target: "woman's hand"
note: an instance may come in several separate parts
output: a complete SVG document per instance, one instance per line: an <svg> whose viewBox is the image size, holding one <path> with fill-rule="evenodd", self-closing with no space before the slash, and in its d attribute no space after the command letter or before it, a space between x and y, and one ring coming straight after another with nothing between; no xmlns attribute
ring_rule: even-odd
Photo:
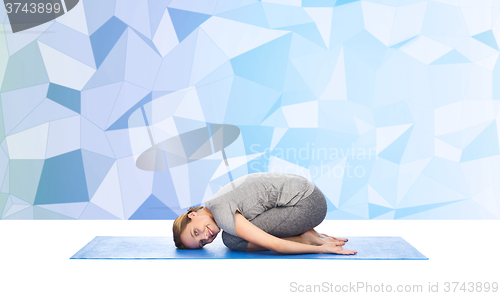
<svg viewBox="0 0 500 296"><path fill-rule="evenodd" d="M344 255L354 255L358 252L356 251L344 249L336 242L332 242L334 243L326 243L320 246L321 250L322 248L323 253L337 254Z"/></svg>

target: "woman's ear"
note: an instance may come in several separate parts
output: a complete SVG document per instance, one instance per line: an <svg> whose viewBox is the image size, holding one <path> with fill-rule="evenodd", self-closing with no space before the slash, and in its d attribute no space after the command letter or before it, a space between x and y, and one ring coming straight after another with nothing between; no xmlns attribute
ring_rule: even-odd
<svg viewBox="0 0 500 296"><path fill-rule="evenodd" d="M196 212L192 212L187 215L190 219L191 218L197 215L197 213Z"/></svg>

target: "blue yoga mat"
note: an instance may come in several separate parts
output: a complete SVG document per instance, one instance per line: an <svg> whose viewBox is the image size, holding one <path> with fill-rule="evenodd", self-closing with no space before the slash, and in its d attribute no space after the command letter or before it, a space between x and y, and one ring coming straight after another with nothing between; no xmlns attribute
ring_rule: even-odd
<svg viewBox="0 0 500 296"><path fill-rule="evenodd" d="M97 236L74 255L70 259L330 259L353 260L425 260L429 259L400 237L348 237L348 242L342 247L357 251L357 255L317 254L286 255L270 251L243 252L230 250L222 244L222 239L218 239L201 249L193 250L180 250L175 247L172 237L147 237Z"/></svg>

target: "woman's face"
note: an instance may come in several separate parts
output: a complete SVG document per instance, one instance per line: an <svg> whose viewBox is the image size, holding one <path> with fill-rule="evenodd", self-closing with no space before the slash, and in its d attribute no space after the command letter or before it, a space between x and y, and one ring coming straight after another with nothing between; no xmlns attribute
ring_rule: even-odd
<svg viewBox="0 0 500 296"><path fill-rule="evenodd" d="M191 223L188 223L186 227L180 236L182 241L187 248L194 249L204 247L202 246L212 242L220 231L220 229L210 215L201 209L200 211L196 212L192 212L187 215L191 218Z"/></svg>

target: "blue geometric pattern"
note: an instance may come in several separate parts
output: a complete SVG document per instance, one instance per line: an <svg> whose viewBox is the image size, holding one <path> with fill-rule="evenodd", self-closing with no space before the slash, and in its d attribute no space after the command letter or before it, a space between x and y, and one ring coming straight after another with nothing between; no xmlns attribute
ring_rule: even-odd
<svg viewBox="0 0 500 296"><path fill-rule="evenodd" d="M334 0L233 0L154 1L150 0L82 0L73 8L54 20L14 34L4 6L0 10L0 219L173 219L191 206L199 205L232 180L250 173L269 171L299 174L313 181L326 195L328 207L327 219L500 219L500 66L498 41L500 37L500 6L495 0L486 3L440 0Z"/></svg>
<svg viewBox="0 0 500 296"><path fill-rule="evenodd" d="M89 201L81 152L80 149L54 157L45 160L35 198L34 205L49 204L83 202Z"/></svg>
<svg viewBox="0 0 500 296"><path fill-rule="evenodd" d="M494 34L492 31L493 30L490 30L477 34L473 36L472 37L497 50L499 50Z"/></svg>
<svg viewBox="0 0 500 296"><path fill-rule="evenodd" d="M50 84L47 95L47 99L48 98L64 106L69 109L74 111L80 114L81 100L81 95L80 91L75 90L62 86L54 84Z"/></svg>

